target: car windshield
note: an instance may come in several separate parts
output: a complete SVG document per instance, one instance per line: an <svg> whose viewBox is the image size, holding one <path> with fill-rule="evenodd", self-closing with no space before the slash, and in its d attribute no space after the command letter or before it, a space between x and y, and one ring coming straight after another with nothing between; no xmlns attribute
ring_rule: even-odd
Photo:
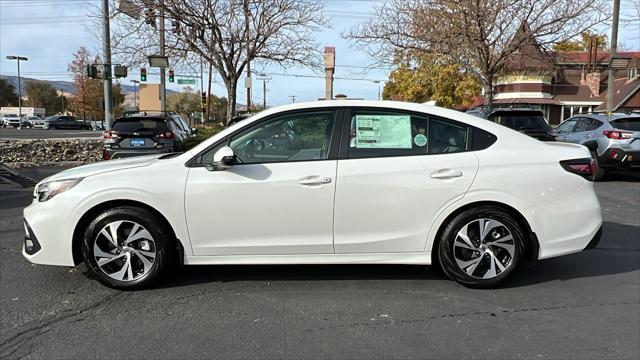
<svg viewBox="0 0 640 360"><path fill-rule="evenodd" d="M146 118L142 119L128 118L123 118L116 121L113 125L112 129L119 132L128 133L149 131L160 132L164 132L169 130L163 118Z"/></svg>
<svg viewBox="0 0 640 360"><path fill-rule="evenodd" d="M623 118L612 121L611 120L611 124L614 128L622 130L636 131L640 131L640 117L631 117L627 118Z"/></svg>
<svg viewBox="0 0 640 360"><path fill-rule="evenodd" d="M17 117L17 114L4 114L5 117Z"/></svg>
<svg viewBox="0 0 640 360"><path fill-rule="evenodd" d="M516 130L539 129L548 129L548 125L542 113L537 111L503 111L505 112L498 111L490 115L489 120Z"/></svg>

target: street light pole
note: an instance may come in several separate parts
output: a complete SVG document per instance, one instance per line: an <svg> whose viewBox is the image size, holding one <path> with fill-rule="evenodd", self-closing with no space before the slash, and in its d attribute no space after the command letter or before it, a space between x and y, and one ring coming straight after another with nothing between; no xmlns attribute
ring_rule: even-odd
<svg viewBox="0 0 640 360"><path fill-rule="evenodd" d="M21 110L21 84L20 65L20 61L28 61L28 58L19 56L7 56L6 58L9 60L16 60L17 64L18 80L18 93L19 97L18 100L19 114L18 114L20 121L19 119L19 124L18 128L20 131L22 123L21 115L22 117Z"/></svg>
<svg viewBox="0 0 640 360"><path fill-rule="evenodd" d="M135 80L130 80L133 84L134 82L134 106L136 110L140 110L138 108L138 102L137 98L138 88L137 90L138 83L141 81Z"/></svg>
<svg viewBox="0 0 640 360"><path fill-rule="evenodd" d="M60 89L61 93L61 111L64 116L65 113L64 96L64 90L62 89Z"/></svg>
<svg viewBox="0 0 640 360"><path fill-rule="evenodd" d="M159 46L160 47L159 52L159 56L165 56L165 21L164 2L163 2L160 9L159 22L160 41ZM160 94L161 110L162 112L166 111L166 89L165 68L161 66L160 71Z"/></svg>

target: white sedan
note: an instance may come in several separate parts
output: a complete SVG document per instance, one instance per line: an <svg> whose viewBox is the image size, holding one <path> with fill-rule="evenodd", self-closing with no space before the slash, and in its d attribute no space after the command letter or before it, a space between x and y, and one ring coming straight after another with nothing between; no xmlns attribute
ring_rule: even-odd
<svg viewBox="0 0 640 360"><path fill-rule="evenodd" d="M228 128L186 152L109 161L74 168L45 179L36 186L33 203L24 210L26 236L22 253L32 263L71 266L84 262L99 281L114 288L129 289L151 286L176 262L192 265L215 264L438 264L450 278L470 287L491 287L508 277L522 260L547 258L578 252L597 245L602 223L600 207L591 178L594 167L588 149L579 145L541 142L508 128L455 111L413 103L338 100L287 105L264 111Z"/></svg>

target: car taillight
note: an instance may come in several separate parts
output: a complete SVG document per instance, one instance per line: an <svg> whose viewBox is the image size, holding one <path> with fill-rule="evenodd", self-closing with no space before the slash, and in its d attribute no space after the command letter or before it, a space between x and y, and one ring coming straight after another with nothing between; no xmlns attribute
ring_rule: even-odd
<svg viewBox="0 0 640 360"><path fill-rule="evenodd" d="M119 135L117 131L112 130L108 130L104 132L104 138L107 139L115 139L119 137Z"/></svg>
<svg viewBox="0 0 640 360"><path fill-rule="evenodd" d="M583 158L579 159L566 160L560 161L560 165L567 171L574 174L581 176L588 180L592 181L595 175L596 167L595 160L591 158Z"/></svg>
<svg viewBox="0 0 640 360"><path fill-rule="evenodd" d="M173 139L174 137L174 133L171 131L165 131L167 132L160 133L158 136L159 138L166 139Z"/></svg>
<svg viewBox="0 0 640 360"><path fill-rule="evenodd" d="M623 131L615 130L606 130L602 132L605 136L611 139L630 139L632 134L632 132Z"/></svg>
<svg viewBox="0 0 640 360"><path fill-rule="evenodd" d="M105 150L107 149L103 149L103 160L110 160L110 154Z"/></svg>

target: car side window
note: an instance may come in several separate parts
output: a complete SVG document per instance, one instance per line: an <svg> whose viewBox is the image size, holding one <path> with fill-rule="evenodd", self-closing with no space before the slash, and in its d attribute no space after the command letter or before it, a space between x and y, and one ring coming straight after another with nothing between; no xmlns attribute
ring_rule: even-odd
<svg viewBox="0 0 640 360"><path fill-rule="evenodd" d="M568 120L556 127L556 134L560 135L563 134L567 134L571 132L575 126L577 121L573 120Z"/></svg>
<svg viewBox="0 0 640 360"><path fill-rule="evenodd" d="M392 112L380 111L355 111L351 119L351 125L348 158L355 158L405 156L450 153L466 151L467 147L467 135L469 127L461 124L459 125L448 120L433 116L423 116Z"/></svg>
<svg viewBox="0 0 640 360"><path fill-rule="evenodd" d="M573 132L582 132L590 130L591 124L591 119L585 118L579 118L576 122L576 126L574 127Z"/></svg>
<svg viewBox="0 0 640 360"><path fill-rule="evenodd" d="M302 113L279 116L265 121L231 137L229 144L241 164L248 164L281 162L323 160L328 158L332 135L335 122L335 111L320 111L309 113Z"/></svg>
<svg viewBox="0 0 640 360"><path fill-rule="evenodd" d="M590 131L598 129L599 127L603 125L604 124L600 121L595 119L591 119L592 121L591 125L589 129Z"/></svg>

